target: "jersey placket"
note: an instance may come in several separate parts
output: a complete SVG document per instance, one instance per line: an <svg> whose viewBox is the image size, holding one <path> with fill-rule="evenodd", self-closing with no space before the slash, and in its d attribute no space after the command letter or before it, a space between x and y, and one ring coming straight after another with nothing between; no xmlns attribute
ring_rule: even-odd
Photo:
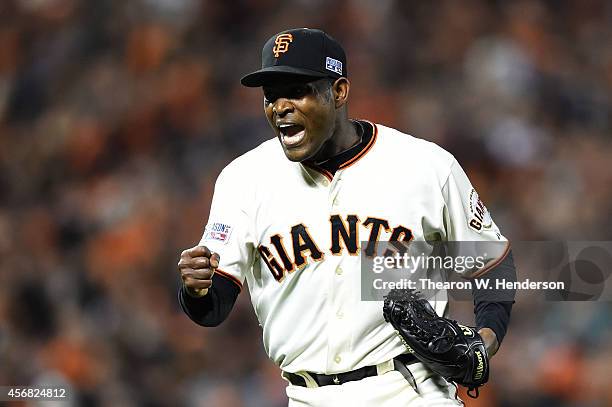
<svg viewBox="0 0 612 407"><path fill-rule="evenodd" d="M329 280L328 313L327 312L328 323L328 349L327 366L326 368L328 372L335 372L343 370L342 368L348 366L344 356L350 351L350 328L348 311L346 308L347 300L350 296L350 284L346 280L347 274L343 267L343 255L339 256L330 256L328 259L336 262L328 276ZM342 188L342 170L338 170L329 186L328 199L329 216L337 214L344 218L346 214L342 213L342 209L340 197Z"/></svg>

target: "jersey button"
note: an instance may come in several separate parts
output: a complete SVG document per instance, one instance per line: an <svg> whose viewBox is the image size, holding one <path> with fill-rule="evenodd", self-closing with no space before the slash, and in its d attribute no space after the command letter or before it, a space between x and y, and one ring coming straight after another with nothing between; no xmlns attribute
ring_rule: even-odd
<svg viewBox="0 0 612 407"><path fill-rule="evenodd" d="M325 186L329 186L330 184L329 180L325 179L323 181L323 185Z"/></svg>
<svg viewBox="0 0 612 407"><path fill-rule="evenodd" d="M338 355L337 355L334 360L336 363L340 363L341 361L341 357Z"/></svg>
<svg viewBox="0 0 612 407"><path fill-rule="evenodd" d="M338 275L342 275L343 273L343 271L341 267L337 267L336 270L336 274Z"/></svg>
<svg viewBox="0 0 612 407"><path fill-rule="evenodd" d="M338 319L342 319L344 317L344 313L342 311L338 311L336 315Z"/></svg>

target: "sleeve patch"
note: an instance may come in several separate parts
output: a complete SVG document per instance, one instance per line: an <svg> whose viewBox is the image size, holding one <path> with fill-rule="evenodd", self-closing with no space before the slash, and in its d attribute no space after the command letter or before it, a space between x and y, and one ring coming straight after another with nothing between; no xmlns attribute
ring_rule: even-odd
<svg viewBox="0 0 612 407"><path fill-rule="evenodd" d="M490 214L488 210L484 204L480 199L478 194L473 188L470 193L469 204L469 216L468 223L469 227L476 231L476 232L481 233L483 229L487 229L491 228L492 224L492 219Z"/></svg>
<svg viewBox="0 0 612 407"><path fill-rule="evenodd" d="M230 237L232 229L230 225L222 223L215 222L206 226L203 240L214 240L219 241L223 243L227 243Z"/></svg>

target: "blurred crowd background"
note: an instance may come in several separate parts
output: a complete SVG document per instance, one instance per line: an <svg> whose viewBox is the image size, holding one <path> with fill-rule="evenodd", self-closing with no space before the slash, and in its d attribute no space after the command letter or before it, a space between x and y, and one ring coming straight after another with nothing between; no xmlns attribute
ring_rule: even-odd
<svg viewBox="0 0 612 407"><path fill-rule="evenodd" d="M515 1L285 0L130 0L4 0L0 2L0 385L59 384L74 391L73 405L273 407L287 405L279 370L264 356L260 333L245 289L228 321L215 330L195 326L179 309L176 294L180 283L176 267L180 251L199 241L208 213L215 178L227 162L272 136L263 115L261 91L240 87L239 77L259 67L261 46L273 33L293 27L323 28L346 47L351 88L350 115L379 122L442 145L459 159L506 236L513 240L612 240L612 3L604 0ZM470 406L589 407L612 406L612 314L609 302L561 303L516 303L509 333L493 364L492 381ZM470 303L458 303L452 314L467 322L474 321Z"/></svg>

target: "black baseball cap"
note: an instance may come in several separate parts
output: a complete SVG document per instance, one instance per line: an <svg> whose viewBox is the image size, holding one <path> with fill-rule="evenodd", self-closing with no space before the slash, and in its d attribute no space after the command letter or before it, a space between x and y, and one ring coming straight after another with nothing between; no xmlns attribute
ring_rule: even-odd
<svg viewBox="0 0 612 407"><path fill-rule="evenodd" d="M281 76L287 76L291 75L318 78L329 77L333 78L346 77L347 73L346 55L341 45L334 39L323 31L316 29L300 28L283 31L271 37L265 44L262 50L262 68L245 76L241 79L242 85L249 87L265 86Z"/></svg>

